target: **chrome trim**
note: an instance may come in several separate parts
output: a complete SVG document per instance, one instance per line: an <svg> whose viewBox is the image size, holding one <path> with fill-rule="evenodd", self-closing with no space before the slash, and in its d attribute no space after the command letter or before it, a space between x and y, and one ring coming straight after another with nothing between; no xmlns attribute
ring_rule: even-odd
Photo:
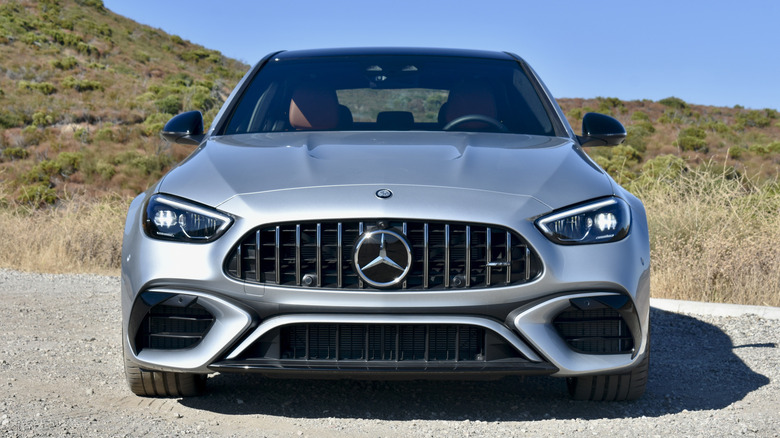
<svg viewBox="0 0 780 438"><path fill-rule="evenodd" d="M530 261L531 253L529 246L525 246L525 279L526 281L530 280L531 274L531 259Z"/></svg>
<svg viewBox="0 0 780 438"><path fill-rule="evenodd" d="M260 257L262 245L261 238L261 233L258 229L255 236L256 243L255 241L255 278L258 283L262 281L261 264L261 257Z"/></svg>
<svg viewBox="0 0 780 438"><path fill-rule="evenodd" d="M506 257L505 255L507 269L506 270L506 283L507 285L511 284L511 276L512 272L511 267L512 263L511 244L511 234L508 230L506 233Z"/></svg>
<svg viewBox="0 0 780 438"><path fill-rule="evenodd" d="M492 230L488 227L486 230L486 267L485 271L486 281L486 286L490 287L492 280L492 270L491 266L492 258Z"/></svg>
<svg viewBox="0 0 780 438"><path fill-rule="evenodd" d="M467 224L466 229L466 245L465 268L465 287L469 289L471 282L471 226Z"/></svg>
<svg viewBox="0 0 780 438"><path fill-rule="evenodd" d="M445 288L450 288L450 225L446 224L444 228L445 238L445 256L443 279Z"/></svg>
<svg viewBox="0 0 780 438"><path fill-rule="evenodd" d="M316 228L316 244L317 248L316 251L316 266L317 282L316 286L321 288L322 284L322 223L317 223Z"/></svg>
<svg viewBox="0 0 780 438"><path fill-rule="evenodd" d="M275 265L276 283L281 285L281 244L280 227L278 224L275 228Z"/></svg>
<svg viewBox="0 0 780 438"><path fill-rule="evenodd" d="M428 290L429 286L429 224L425 222L424 227L424 253L423 262L424 266L423 271L423 288Z"/></svg>
<svg viewBox="0 0 780 438"><path fill-rule="evenodd" d="M465 316L427 315L363 315L351 314L343 315L321 314L297 314L278 316L265 320L235 349L227 356L228 360L235 359L247 348L265 334L272 330L289 324L308 323L357 324L457 324L477 326L491 330L502 337L514 347L530 361L539 362L543 361L533 350L510 330L500 323L486 318Z"/></svg>
<svg viewBox="0 0 780 438"><path fill-rule="evenodd" d="M296 223L295 240L295 246L296 244L295 253L295 259L296 265L295 269L296 285L299 286L301 285L301 269L300 271L301 263L301 225Z"/></svg>
<svg viewBox="0 0 780 438"><path fill-rule="evenodd" d="M337 249L338 253L337 258L337 284L338 288L343 288L343 248L342 244L343 238L343 225L340 221L337 225Z"/></svg>

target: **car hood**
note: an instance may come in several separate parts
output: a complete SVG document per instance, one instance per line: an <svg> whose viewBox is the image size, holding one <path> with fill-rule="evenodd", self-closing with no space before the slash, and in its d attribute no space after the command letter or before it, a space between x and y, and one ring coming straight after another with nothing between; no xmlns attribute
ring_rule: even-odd
<svg viewBox="0 0 780 438"><path fill-rule="evenodd" d="M371 132L341 133L284 133L246 134L211 138L162 180L157 190L197 201L212 206L218 206L235 196L289 189L366 185L387 187L404 186L439 187L494 192L532 197L553 209L582 201L612 194L610 179L570 140L565 138L485 133Z"/></svg>

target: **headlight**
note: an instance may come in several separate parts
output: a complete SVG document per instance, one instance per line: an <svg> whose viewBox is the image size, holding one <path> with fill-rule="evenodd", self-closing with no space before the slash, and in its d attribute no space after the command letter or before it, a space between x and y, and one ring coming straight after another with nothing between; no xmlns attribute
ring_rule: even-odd
<svg viewBox="0 0 780 438"><path fill-rule="evenodd" d="M561 244L586 244L608 242L612 242L623 239L628 233L631 221L630 210L626 202L618 198L610 198L568 208L536 220L537 227L552 241Z"/></svg>
<svg viewBox="0 0 780 438"><path fill-rule="evenodd" d="M148 236L159 239L198 243L214 241L232 224L232 218L213 209L170 196L157 194L149 198L144 214L144 228Z"/></svg>

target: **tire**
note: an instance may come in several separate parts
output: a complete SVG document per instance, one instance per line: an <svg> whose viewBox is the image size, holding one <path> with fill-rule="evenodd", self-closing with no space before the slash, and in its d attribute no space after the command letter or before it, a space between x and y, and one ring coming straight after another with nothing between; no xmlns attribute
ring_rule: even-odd
<svg viewBox="0 0 780 438"><path fill-rule="evenodd" d="M181 373L150 371L144 370L133 364L125 358L125 370L126 378L130 389L135 395L146 397L188 397L201 395L205 393L206 374Z"/></svg>
<svg viewBox="0 0 780 438"><path fill-rule="evenodd" d="M570 396L576 400L601 401L625 401L638 399L645 391L648 379L649 361L649 350L642 361L633 369L629 373L613 375L602 375L581 377L567 378L567 384Z"/></svg>

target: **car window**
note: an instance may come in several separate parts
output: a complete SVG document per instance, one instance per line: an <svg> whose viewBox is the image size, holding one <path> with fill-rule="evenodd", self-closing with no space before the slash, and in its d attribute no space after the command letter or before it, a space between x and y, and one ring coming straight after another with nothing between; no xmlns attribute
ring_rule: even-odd
<svg viewBox="0 0 780 438"><path fill-rule="evenodd" d="M550 136L554 135L554 127L536 88L517 62L508 60L450 57L394 56L353 56L271 60L258 72L240 97L222 134L235 134L260 132L356 130L404 131L409 130L442 131L506 132Z"/></svg>

